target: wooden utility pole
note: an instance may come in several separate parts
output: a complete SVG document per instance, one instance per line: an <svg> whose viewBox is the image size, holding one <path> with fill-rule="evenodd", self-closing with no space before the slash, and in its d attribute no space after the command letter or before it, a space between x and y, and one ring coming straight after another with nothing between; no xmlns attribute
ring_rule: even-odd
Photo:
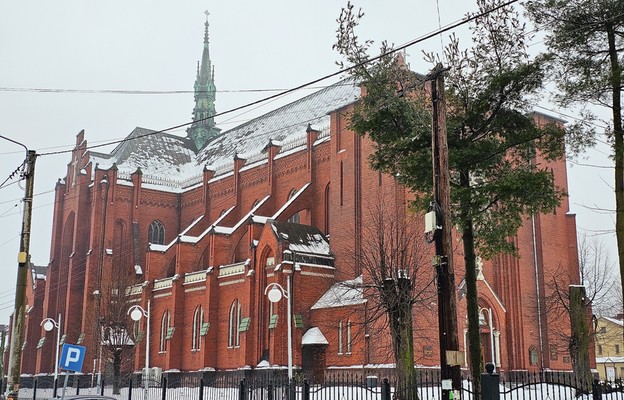
<svg viewBox="0 0 624 400"><path fill-rule="evenodd" d="M434 198L432 206L435 216L434 238L436 251L436 255L433 263L436 269L438 300L438 312L439 334L441 377L443 381L442 400L450 400L451 394L450 386L455 390L461 390L461 374L460 367L462 355L459 351L454 270L453 259L452 232L450 190L450 178L448 162L448 151L446 121L446 108L444 92L444 68L439 63L430 74L431 86L431 95L433 107L432 157L433 163L433 182Z"/></svg>
<svg viewBox="0 0 624 400"><path fill-rule="evenodd" d="M0 394L3 393L4 387L4 380L5 370L4 359L5 347L6 335L8 331L8 325L0 325Z"/></svg>
<svg viewBox="0 0 624 400"><path fill-rule="evenodd" d="M20 249L18 255L18 269L16 285L15 302L15 306L13 315L12 328L10 334L10 347L7 385L8 397L13 400L18 398L22 350L24 339L25 309L25 299L28 267L29 263L29 251L31 227L32 208L32 204L34 185L35 161L37 156L35 150L28 150L25 164L25 171L23 174L26 184L24 200L22 229L21 234Z"/></svg>

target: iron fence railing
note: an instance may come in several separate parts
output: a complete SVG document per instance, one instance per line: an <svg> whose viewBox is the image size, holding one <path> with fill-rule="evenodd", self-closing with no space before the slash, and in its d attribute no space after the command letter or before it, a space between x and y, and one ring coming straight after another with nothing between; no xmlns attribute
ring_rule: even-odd
<svg viewBox="0 0 624 400"><path fill-rule="evenodd" d="M68 375L65 395L86 394L101 394L114 397L119 400L339 400L436 400L441 399L441 382L439 370L431 369L418 370L412 382L398 383L391 369L378 371L366 370L331 370L313 375L296 374L293 380L289 381L285 370L254 370L219 372L212 371L189 373L165 373L159 381L143 381L140 374L131 374L120 377L117 385L113 385L111 377L102 380L100 386L96 375ZM554 372L485 374L482 380L482 393L475 395L472 390L473 384L467 379L463 379L459 398L469 400L488 400L492 399L513 400L536 400L541 399L564 400L624 400L624 388L621 381L613 382L594 382L585 385L568 372ZM20 383L19 400L46 400L56 396L60 397L65 381L65 375L60 375L56 386L53 376L43 375L31 377L23 377Z"/></svg>

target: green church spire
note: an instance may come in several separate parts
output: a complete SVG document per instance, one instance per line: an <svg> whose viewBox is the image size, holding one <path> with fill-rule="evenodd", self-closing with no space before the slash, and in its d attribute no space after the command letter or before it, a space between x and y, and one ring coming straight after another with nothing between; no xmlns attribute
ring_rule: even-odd
<svg viewBox="0 0 624 400"><path fill-rule="evenodd" d="M187 130L187 135L193 142L197 150L202 149L209 140L219 135L220 129L216 127L214 120L214 116L216 112L215 106L216 92L216 87L214 83L214 68L211 64L209 49L209 32L208 11L206 11L206 16L203 53L201 62L198 66L197 75L194 87L194 92L195 106L193 111L192 124Z"/></svg>

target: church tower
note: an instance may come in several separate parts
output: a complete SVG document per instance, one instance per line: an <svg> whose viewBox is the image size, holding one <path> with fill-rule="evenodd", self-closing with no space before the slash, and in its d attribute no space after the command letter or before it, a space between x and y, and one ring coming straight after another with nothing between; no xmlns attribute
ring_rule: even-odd
<svg viewBox="0 0 624 400"><path fill-rule="evenodd" d="M193 142L197 151L201 150L209 140L219 135L220 129L215 126L214 116L216 112L215 106L216 92L216 88L214 82L214 69L211 64L209 49L209 32L208 11L206 11L205 33L204 38L204 45L201 64L198 63L197 75L194 87L194 94L195 106L193 111L192 124L187 130L187 135Z"/></svg>

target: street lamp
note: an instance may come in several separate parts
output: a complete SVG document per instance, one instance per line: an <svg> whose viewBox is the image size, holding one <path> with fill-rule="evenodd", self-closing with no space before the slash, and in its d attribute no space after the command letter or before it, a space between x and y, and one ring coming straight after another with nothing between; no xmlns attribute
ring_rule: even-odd
<svg viewBox="0 0 624 400"><path fill-rule="evenodd" d="M55 389L57 385L58 374L59 354L60 341L61 335L61 314L59 313L57 321L49 317L42 320L40 324L46 332L51 332L55 327L57 330L57 336L55 358L55 368L54 375Z"/></svg>
<svg viewBox="0 0 624 400"><path fill-rule="evenodd" d="M284 297L287 299L287 319L288 347L288 368L289 388L292 383L293 375L292 350L292 314L290 298L290 276L286 276L286 290L279 283L270 283L265 289L265 293L271 303L277 303Z"/></svg>
<svg viewBox="0 0 624 400"><path fill-rule="evenodd" d="M138 305L134 305L129 308L127 314L129 314L132 320L136 322L145 316L146 320L146 339L145 362L145 369L143 381L144 385L144 398L147 399L148 398L149 376L149 357L150 335L150 300L148 300L147 305L147 311L142 307Z"/></svg>

